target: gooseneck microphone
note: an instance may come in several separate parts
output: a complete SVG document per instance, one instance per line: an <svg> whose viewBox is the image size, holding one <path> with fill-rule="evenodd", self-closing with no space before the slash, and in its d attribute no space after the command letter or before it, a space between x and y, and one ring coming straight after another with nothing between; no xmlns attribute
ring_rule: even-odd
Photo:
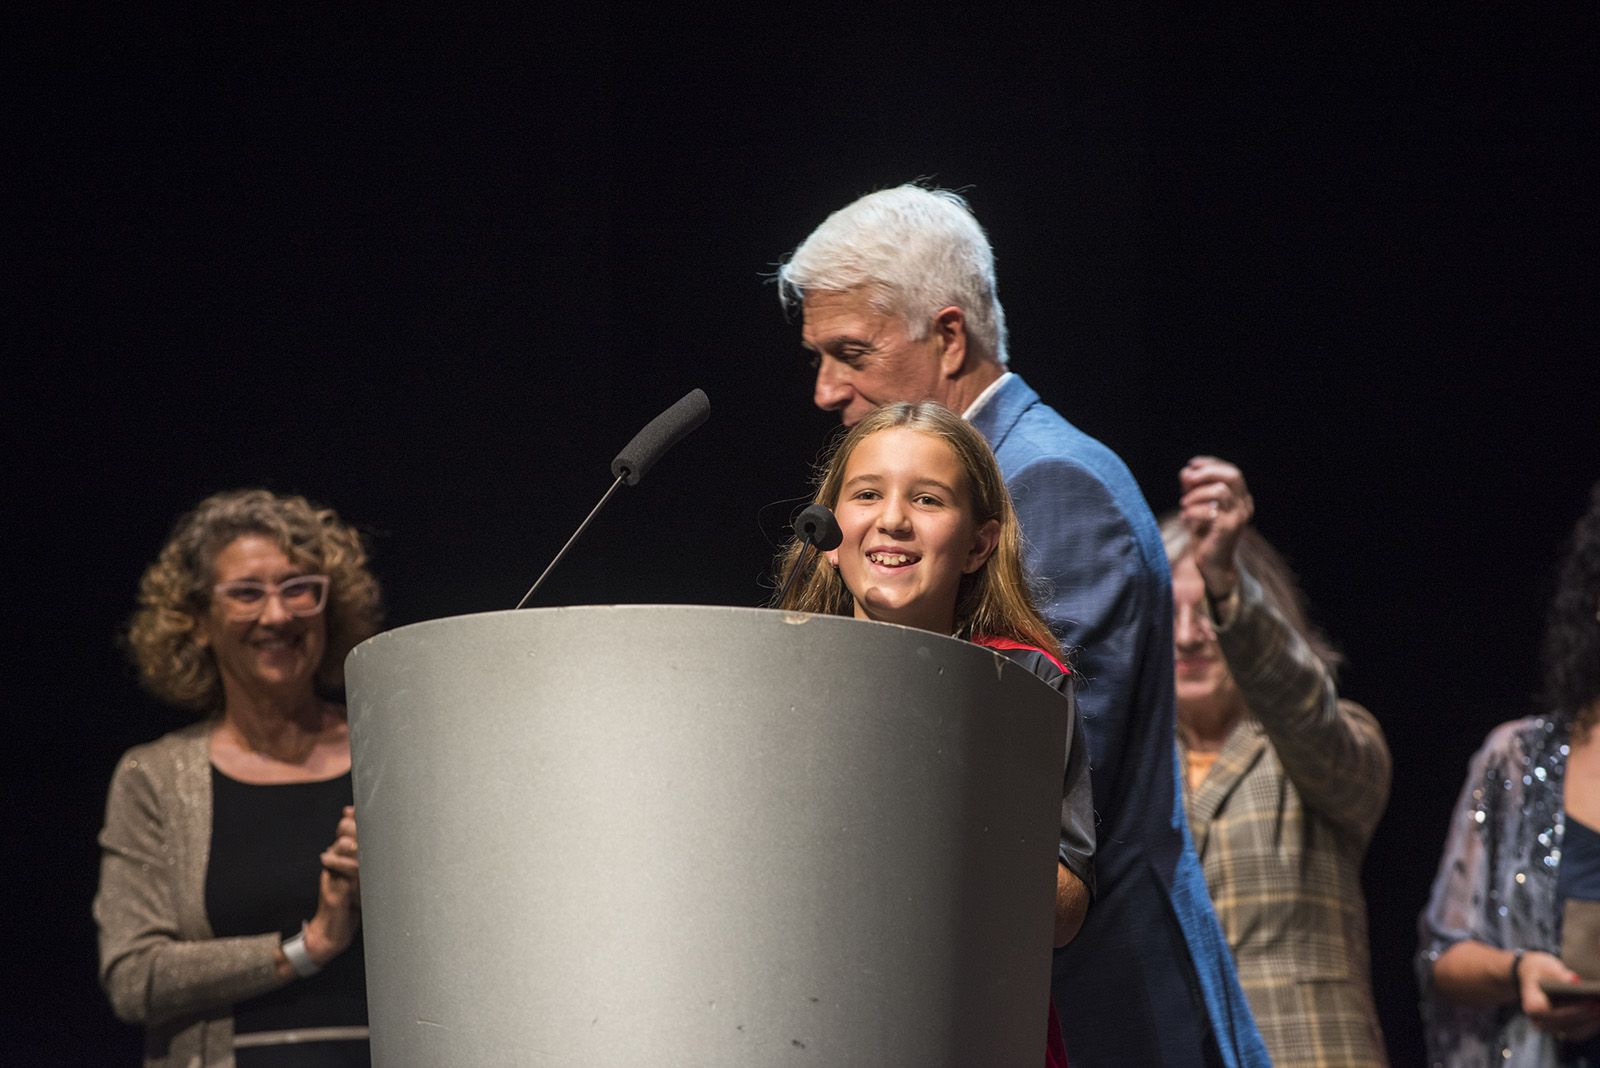
<svg viewBox="0 0 1600 1068"><path fill-rule="evenodd" d="M827 507L819 503L813 503L802 510L793 525L793 529L802 542L803 548L774 603L780 606L811 555L816 551L830 551L842 543L842 532L834 515Z"/></svg>
<svg viewBox="0 0 1600 1068"><path fill-rule="evenodd" d="M613 460L611 466L615 481L515 607L522 609L621 485L637 485L661 456L707 420L710 410L709 399L702 389L695 388L639 431Z"/></svg>
<svg viewBox="0 0 1600 1068"><path fill-rule="evenodd" d="M706 421L710 410L709 401L705 392L697 388L691 391L645 426L611 462L612 474L629 486L636 485L663 454Z"/></svg>

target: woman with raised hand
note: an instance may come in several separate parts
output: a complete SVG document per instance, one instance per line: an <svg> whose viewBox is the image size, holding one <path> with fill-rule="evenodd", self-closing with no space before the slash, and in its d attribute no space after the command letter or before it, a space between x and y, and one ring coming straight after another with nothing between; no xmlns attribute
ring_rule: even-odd
<svg viewBox="0 0 1600 1068"><path fill-rule="evenodd" d="M127 641L144 687L173 705L201 714L200 721L127 752L114 771L100 843L103 863L93 911L99 930L101 980L119 1017L146 1027L146 1065L348 1065L369 1063L365 979L360 943L359 851L352 795L348 728L340 696L344 656L379 626L379 592L357 532L302 498L248 490L217 494L183 517L143 578Z"/></svg>
<svg viewBox="0 0 1600 1068"><path fill-rule="evenodd" d="M1176 711L1186 813L1217 916L1236 960L1239 978L1274 1064L1280 1068L1384 1065L1386 1054L1371 990L1367 916L1360 880L1361 864L1388 797L1392 764L1382 729L1366 708L1339 697L1333 676L1338 657L1306 620L1302 597L1285 562L1251 525L1255 504L1238 467L1204 455L1191 460L1180 474L1180 513L1163 521L1162 532L1172 570Z"/></svg>

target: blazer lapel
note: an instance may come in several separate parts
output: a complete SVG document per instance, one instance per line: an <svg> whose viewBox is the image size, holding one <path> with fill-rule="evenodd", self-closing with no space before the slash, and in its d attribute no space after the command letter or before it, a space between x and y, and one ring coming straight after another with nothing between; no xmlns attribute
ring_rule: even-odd
<svg viewBox="0 0 1600 1068"><path fill-rule="evenodd" d="M1197 854L1203 858L1212 821L1242 780L1261 757L1267 743L1263 730L1252 720L1246 719L1235 726L1205 779L1190 799L1188 810L1191 831Z"/></svg>

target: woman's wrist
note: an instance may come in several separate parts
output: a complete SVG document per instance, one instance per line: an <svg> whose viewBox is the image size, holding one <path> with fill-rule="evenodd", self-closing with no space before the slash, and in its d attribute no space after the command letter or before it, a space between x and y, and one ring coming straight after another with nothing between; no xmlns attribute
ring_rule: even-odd
<svg viewBox="0 0 1600 1068"><path fill-rule="evenodd" d="M1201 574L1207 609L1213 623L1218 627L1225 628L1232 623L1237 604L1237 598L1240 582L1239 572L1236 570L1220 575L1215 572Z"/></svg>
<svg viewBox="0 0 1600 1068"><path fill-rule="evenodd" d="M300 931L281 942L280 951L295 975L300 978L309 978L321 971L323 966L332 955L325 956L313 952L308 924L303 923Z"/></svg>
<svg viewBox="0 0 1600 1068"><path fill-rule="evenodd" d="M1215 601L1223 601L1232 595L1239 582L1239 570L1235 567L1222 568L1214 566L1201 572L1205 593Z"/></svg>
<svg viewBox="0 0 1600 1068"><path fill-rule="evenodd" d="M319 917L315 917L303 924L301 935L305 949L311 962L320 970L343 951L345 944L340 944L329 935L324 925L319 922Z"/></svg>

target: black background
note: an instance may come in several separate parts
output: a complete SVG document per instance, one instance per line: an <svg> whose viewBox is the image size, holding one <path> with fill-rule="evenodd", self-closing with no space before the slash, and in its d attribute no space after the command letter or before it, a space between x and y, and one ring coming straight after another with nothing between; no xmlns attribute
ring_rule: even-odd
<svg viewBox="0 0 1600 1068"><path fill-rule="evenodd" d="M184 721L138 692L115 642L141 572L177 515L216 489L258 484L331 503L370 534L392 624L511 606L608 482L608 460L643 422L695 385L712 397L712 420L609 508L539 601L759 603L770 553L835 420L810 407L808 370L766 274L827 213L865 191L919 177L965 190L995 244L1016 369L1065 415L1124 455L1158 512L1175 503L1175 471L1202 450L1240 462L1258 499L1260 526L1297 564L1317 615L1349 656L1342 689L1378 713L1395 753L1394 795L1367 862L1376 991L1396 1063L1421 1059L1411 964L1415 926L1466 760L1491 724L1531 710L1537 645L1556 549L1597 476L1595 11L1477 3L1419 13L1133 7L1090 14L1023 5L991 11L816 9L721 18L600 3L581 17L439 13L403 4L162 23L65 4L46 17L13 16L4 76L12 117L12 356L4 358L10 653L2 690L10 738L7 1062L70 1063L136 1057L137 1032L114 1021L95 982L91 899L104 788L118 752Z"/></svg>

